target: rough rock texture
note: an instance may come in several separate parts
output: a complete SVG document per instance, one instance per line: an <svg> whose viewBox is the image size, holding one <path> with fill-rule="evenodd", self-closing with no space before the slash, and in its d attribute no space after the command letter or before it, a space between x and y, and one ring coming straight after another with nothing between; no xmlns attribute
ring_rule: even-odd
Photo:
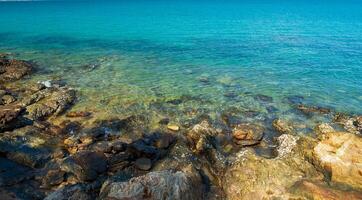
<svg viewBox="0 0 362 200"><path fill-rule="evenodd" d="M0 58L0 83L3 83L18 80L24 76L30 73L32 69L32 65L29 63L25 61L10 59L4 58Z"/></svg>
<svg viewBox="0 0 362 200"><path fill-rule="evenodd" d="M249 146L257 144L262 140L264 134L264 130L261 126L257 125L247 124L240 124L236 126L233 131L233 136L235 140L235 143L242 146Z"/></svg>
<svg viewBox="0 0 362 200"><path fill-rule="evenodd" d="M211 126L207 121L202 121L201 123L196 125L189 131L187 135L188 139L191 144L191 148L194 152L198 154L201 153L210 148L211 144L210 143L211 138L216 136L220 131L216 130L213 128Z"/></svg>
<svg viewBox="0 0 362 200"><path fill-rule="evenodd" d="M81 151L76 154L66 158L61 166L61 169L66 172L68 172L75 175L80 181L88 181L93 180L97 178L98 174L105 172L107 169L107 164L105 156L101 153L86 151Z"/></svg>
<svg viewBox="0 0 362 200"><path fill-rule="evenodd" d="M360 192L344 190L333 188L322 182L303 180L304 181L299 181L292 187L291 192L300 198L304 198L316 200L340 200L344 199L353 200L358 200L362 199L362 193Z"/></svg>
<svg viewBox="0 0 362 200"><path fill-rule="evenodd" d="M187 170L174 172L169 170L164 171L152 172L140 177L133 178L126 182L105 182L102 187L100 197L104 200L129 200L144 199L157 200L161 199L166 200L193 200L202 199L201 179L198 173L190 166Z"/></svg>
<svg viewBox="0 0 362 200"><path fill-rule="evenodd" d="M290 125L285 121L280 119L277 119L273 121L272 125L275 130L283 134L292 134L294 131L293 127Z"/></svg>
<svg viewBox="0 0 362 200"><path fill-rule="evenodd" d="M341 132L332 132L325 135L325 139L318 143L313 152L314 160L316 164L326 171L330 177L332 182L346 184L356 188L362 189L362 138L353 134L349 133Z"/></svg>
<svg viewBox="0 0 362 200"><path fill-rule="evenodd" d="M15 119L17 118L22 110L22 108L18 106L13 106L7 105L9 106L0 106L0 131L1 131L6 128L7 128L7 124L11 123Z"/></svg>
<svg viewBox="0 0 362 200"><path fill-rule="evenodd" d="M281 144L283 144L281 148L286 147L286 150L277 150L281 152L284 152L274 159L268 159L256 156L256 155L248 150L242 151L239 156L239 160L233 164L230 168L227 169L223 183L224 188L227 198L231 200L248 199L288 199L291 195L288 191L290 187L294 185L295 182L307 177L321 177L312 165L303 158L300 154L295 152L296 148L289 147L287 143L290 141L297 143L297 138L291 139L288 135L280 139Z"/></svg>
<svg viewBox="0 0 362 200"><path fill-rule="evenodd" d="M318 136L322 136L326 134L331 132L335 132L334 128L329 124L327 123L320 123L322 124L318 124L315 128L315 131Z"/></svg>
<svg viewBox="0 0 362 200"><path fill-rule="evenodd" d="M96 198L90 194L88 190L89 190L85 185L81 184L77 184L77 185L66 186L55 191L47 196L44 200L92 200Z"/></svg>
<svg viewBox="0 0 362 200"><path fill-rule="evenodd" d="M33 102L37 102L27 107L27 110L31 119L36 120L43 119L52 115L57 115L63 112L74 102L75 98L75 91L70 89L64 88L54 88L53 90L49 90L41 91L35 94L29 99L23 102L25 105Z"/></svg>

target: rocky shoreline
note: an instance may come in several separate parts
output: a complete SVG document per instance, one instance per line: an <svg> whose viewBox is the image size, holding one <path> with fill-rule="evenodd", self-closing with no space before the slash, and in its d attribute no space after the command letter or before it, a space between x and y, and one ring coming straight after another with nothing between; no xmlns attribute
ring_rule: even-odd
<svg viewBox="0 0 362 200"><path fill-rule="evenodd" d="M184 124L177 124L166 118L159 120L159 129L153 130L148 129L147 117L140 115L133 115L93 121L94 123L85 125L83 121L94 117L94 113L87 111L73 111L69 110L77 101L77 91L61 83L49 81L25 84L16 84L26 78L34 71L35 63L13 59L1 54L0 61L0 199L45 199L49 200L72 199L115 199L119 200L134 199L319 199L362 199L362 116L351 116L335 112L329 109L306 105L299 102L298 97L290 98L290 102L295 104L295 109L303 115L307 116L330 115L332 120L320 123L308 134L300 134L298 129L303 125L277 118L267 120L268 128L257 122L244 121L231 113L221 115L219 120L213 120L204 115L198 116ZM271 154L264 155L257 150L267 145L268 129L272 129L277 134L272 139L275 145ZM254 98L266 104L271 99L267 96L259 95ZM177 100L167 103L178 104ZM244 113L249 116L254 113Z"/></svg>

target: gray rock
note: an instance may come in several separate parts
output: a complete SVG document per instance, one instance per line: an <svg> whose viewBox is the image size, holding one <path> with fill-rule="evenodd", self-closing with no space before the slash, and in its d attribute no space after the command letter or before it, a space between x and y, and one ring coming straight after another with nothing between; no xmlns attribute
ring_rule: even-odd
<svg viewBox="0 0 362 200"><path fill-rule="evenodd" d="M48 195L44 200L91 200L95 199L89 192L87 187L83 184L75 184L77 185L66 186L55 191Z"/></svg>
<svg viewBox="0 0 362 200"><path fill-rule="evenodd" d="M169 200L193 200L202 199L202 186L201 179L197 171L190 167L187 170L174 172L169 170L164 171L152 172L139 177L133 178L126 182L105 182L102 187L100 195L101 200L109 199L116 200L141 199L160 200L158 199Z"/></svg>

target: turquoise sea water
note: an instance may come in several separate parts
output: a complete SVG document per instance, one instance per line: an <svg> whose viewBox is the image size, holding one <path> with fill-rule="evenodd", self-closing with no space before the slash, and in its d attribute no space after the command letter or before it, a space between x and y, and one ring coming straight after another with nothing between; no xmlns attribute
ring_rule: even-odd
<svg viewBox="0 0 362 200"><path fill-rule="evenodd" d="M254 111L264 113L274 111L281 115L287 115L291 106L285 100L291 96L302 96L308 104L330 107L342 112L362 113L362 1L286 1L276 0L260 1L198 1L87 1L77 2L71 1L43 2L0 2L0 52L14 53L17 58L33 60L38 64L36 74L31 78L35 81L53 79L62 80L79 91L79 102L73 109L83 109L106 110L111 113L118 114L130 112L150 112L157 109L164 115L180 115L192 113L195 109L213 115L219 115L225 110ZM259 95L271 96L273 100L260 100ZM160 102L169 102L160 109Z"/></svg>

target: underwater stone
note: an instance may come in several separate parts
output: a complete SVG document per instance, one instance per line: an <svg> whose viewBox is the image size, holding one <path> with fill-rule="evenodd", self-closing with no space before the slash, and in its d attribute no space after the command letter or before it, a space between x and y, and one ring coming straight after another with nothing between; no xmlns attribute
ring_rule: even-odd
<svg viewBox="0 0 362 200"><path fill-rule="evenodd" d="M152 165L152 163L150 159L146 158L140 158L135 161L135 166L139 169L143 170L147 170L151 169Z"/></svg>
<svg viewBox="0 0 362 200"><path fill-rule="evenodd" d="M263 137L264 133L264 128L258 125L254 124L250 124L246 123L247 124L240 124L236 126L233 130L233 135L235 143L242 146L250 146L254 145L259 144Z"/></svg>
<svg viewBox="0 0 362 200"><path fill-rule="evenodd" d="M180 129L180 127L176 125L169 125L166 127L170 130L175 131L179 131Z"/></svg>

